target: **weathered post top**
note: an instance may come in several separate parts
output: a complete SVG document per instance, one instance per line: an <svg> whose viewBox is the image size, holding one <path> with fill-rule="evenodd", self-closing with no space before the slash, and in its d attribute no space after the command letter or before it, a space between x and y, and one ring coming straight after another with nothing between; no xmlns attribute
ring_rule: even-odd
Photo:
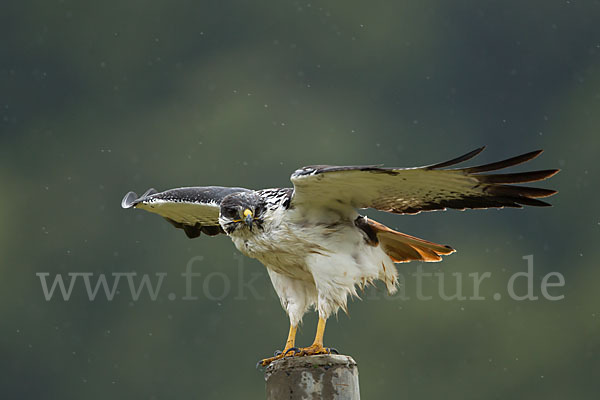
<svg viewBox="0 0 600 400"><path fill-rule="evenodd" d="M265 373L267 400L321 399L326 400L360 400L357 363L349 356L332 354L330 355L320 355L301 357L289 357L274 361L267 368Z"/></svg>

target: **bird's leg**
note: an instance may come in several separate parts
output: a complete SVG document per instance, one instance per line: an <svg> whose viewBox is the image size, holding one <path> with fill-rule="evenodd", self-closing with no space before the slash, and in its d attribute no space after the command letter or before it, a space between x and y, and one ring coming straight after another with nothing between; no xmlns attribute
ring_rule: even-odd
<svg viewBox="0 0 600 400"><path fill-rule="evenodd" d="M285 357L296 356L306 356L324 354L331 354L333 353L338 354L336 349L323 347L323 340L326 323L326 319L320 317L318 323L317 329L314 341L311 346L303 348L298 348L294 347L295 343L296 330L296 326L291 325L283 353L278 351L274 357L264 359L258 362L257 366L259 365L265 367L274 361Z"/></svg>
<svg viewBox="0 0 600 400"><path fill-rule="evenodd" d="M317 329L314 341L312 346L319 347L323 348L323 341L326 322L326 320L322 318L319 318Z"/></svg>
<svg viewBox="0 0 600 400"><path fill-rule="evenodd" d="M294 347L295 343L295 339L297 330L297 326L290 324L290 327L288 335L283 351L277 351L274 357L267 358L259 361L259 365L266 366L275 360L283 358L283 357L292 356L301 350Z"/></svg>
<svg viewBox="0 0 600 400"><path fill-rule="evenodd" d="M298 327L291 324L290 323L290 327L287 340L283 351L284 354L294 347L297 328Z"/></svg>
<svg viewBox="0 0 600 400"><path fill-rule="evenodd" d="M331 354L332 350L323 346L323 340L326 322L326 319L319 317L317 329L315 337L313 344L310 347L302 348L301 351L296 355L301 356L308 355L327 354Z"/></svg>

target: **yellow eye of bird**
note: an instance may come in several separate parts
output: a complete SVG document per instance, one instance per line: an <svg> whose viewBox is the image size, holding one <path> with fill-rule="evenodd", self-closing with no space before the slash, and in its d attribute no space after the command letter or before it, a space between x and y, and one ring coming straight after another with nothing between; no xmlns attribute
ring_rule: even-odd
<svg viewBox="0 0 600 400"><path fill-rule="evenodd" d="M246 219L248 216L252 216L252 211L248 209L245 209L243 213L243 215Z"/></svg>

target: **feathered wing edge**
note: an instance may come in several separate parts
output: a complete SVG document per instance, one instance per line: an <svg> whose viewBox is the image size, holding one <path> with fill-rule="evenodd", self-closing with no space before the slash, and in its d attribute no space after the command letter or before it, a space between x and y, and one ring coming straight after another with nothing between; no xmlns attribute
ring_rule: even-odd
<svg viewBox="0 0 600 400"><path fill-rule="evenodd" d="M550 204L538 199L548 197L556 194L557 190L514 185L514 184L535 182L547 179L558 173L561 169L552 169L523 172L498 174L482 174L485 172L496 171L521 164L537 157L544 151L540 149L500 161L472 167L449 169L445 170L459 172L478 181L478 185L482 185L486 197L476 196L472 198L468 196L457 199L442 199L432 205L424 205L418 209L401 211L407 214L444 209L446 208L461 209L472 208L472 209L509 207L520 208L524 205L542 207L552 206ZM438 170L464 162L473 158L484 150L484 146L454 159L420 168L426 170Z"/></svg>
<svg viewBox="0 0 600 400"><path fill-rule="evenodd" d="M535 182L547 179L559 172L559 169L553 169L514 173L494 174L485 174L484 172L496 171L532 160L541 154L543 150L538 150L500 161L472 167L447 169L446 167L453 166L473 158L484 150L484 146L451 160L426 166L413 168L393 168L376 165L350 166L331 166L323 165L307 166L297 170L292 174L291 179L295 187L293 202L296 201L300 182L313 176L322 175L322 179L311 180L315 185L324 185L326 174L347 171L358 171L391 176L400 176L409 171L434 171L454 173L456 178L461 177L468 178L464 182L472 189L478 190L460 196L440 197L428 200L424 199L421 203L412 205L401 203L396 204L385 199L376 199L356 205L357 208L374 208L382 211L400 214L416 214L422 211L444 210L449 208L461 210L468 209L502 208L507 207L520 208L524 205L542 207L551 205L539 199L556 194L557 190L514 185L520 183Z"/></svg>
<svg viewBox="0 0 600 400"><path fill-rule="evenodd" d="M156 189L150 188L139 197L136 193L132 191L128 192L123 198L120 206L124 209L128 209L133 207L144 199L148 196L158 193Z"/></svg>
<svg viewBox="0 0 600 400"><path fill-rule="evenodd" d="M158 209L142 207L146 210L159 214L173 226L183 230L189 239L200 237L201 233L211 236L225 233L218 222L218 214L219 204L223 198L229 194L244 191L249 191L249 189L234 187L206 186L205 187L186 187L167 190L163 192L159 192L153 188L148 190L140 196L133 192L128 192L122 200L121 205L123 209L135 208L150 204L156 201L171 205L175 207L182 206L195 208L190 213L206 221L202 222L185 220L180 213L173 213L166 215ZM206 206L214 210L209 217L207 222Z"/></svg>
<svg viewBox="0 0 600 400"><path fill-rule="evenodd" d="M185 224L163 216L164 219L177 229L182 229L188 238L191 239L199 237L203 233L210 236L219 235L217 234L225 233L220 226L208 226L197 223L195 225ZM126 194L122 200L121 207L124 209L134 208L138 204L142 202L150 196L159 193L156 189L150 188L139 197L135 192L131 191Z"/></svg>

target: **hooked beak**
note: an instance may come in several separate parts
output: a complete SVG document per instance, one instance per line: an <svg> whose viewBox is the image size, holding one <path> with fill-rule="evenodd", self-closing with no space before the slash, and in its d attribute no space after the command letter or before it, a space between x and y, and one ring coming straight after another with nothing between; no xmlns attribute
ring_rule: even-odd
<svg viewBox="0 0 600 400"><path fill-rule="evenodd" d="M254 216L251 210L247 209L245 209L243 213L245 220L246 225L250 228L252 228L252 227Z"/></svg>

